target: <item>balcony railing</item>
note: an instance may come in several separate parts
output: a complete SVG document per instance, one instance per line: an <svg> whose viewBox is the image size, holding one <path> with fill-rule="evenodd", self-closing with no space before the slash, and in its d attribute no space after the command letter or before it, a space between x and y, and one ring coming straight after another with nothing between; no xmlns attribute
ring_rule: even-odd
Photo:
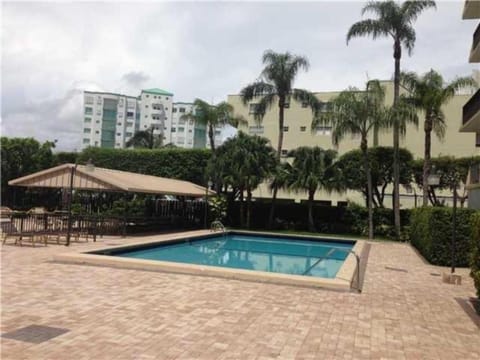
<svg viewBox="0 0 480 360"><path fill-rule="evenodd" d="M462 124L465 125L479 110L480 112L480 90L479 88L476 92L470 99L463 107L463 117Z"/></svg>
<svg viewBox="0 0 480 360"><path fill-rule="evenodd" d="M472 51L476 48L480 41L480 24L479 24L476 29L473 35L473 42Z"/></svg>
<svg viewBox="0 0 480 360"><path fill-rule="evenodd" d="M473 165L470 169L470 183L471 185L480 183L480 163Z"/></svg>

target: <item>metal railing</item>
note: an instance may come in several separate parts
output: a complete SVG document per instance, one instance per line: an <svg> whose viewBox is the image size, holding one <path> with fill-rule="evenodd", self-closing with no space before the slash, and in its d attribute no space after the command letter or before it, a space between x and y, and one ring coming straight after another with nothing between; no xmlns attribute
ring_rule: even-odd
<svg viewBox="0 0 480 360"><path fill-rule="evenodd" d="M463 111L462 124L465 125L479 110L480 112L480 89L476 91L476 92L468 101L463 107Z"/></svg>

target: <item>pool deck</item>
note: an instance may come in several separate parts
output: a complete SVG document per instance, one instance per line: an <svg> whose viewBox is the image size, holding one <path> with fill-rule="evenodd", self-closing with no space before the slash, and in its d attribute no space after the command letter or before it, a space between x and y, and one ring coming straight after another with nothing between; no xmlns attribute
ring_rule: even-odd
<svg viewBox="0 0 480 360"><path fill-rule="evenodd" d="M93 243L74 244L69 248L56 245L35 248L7 245L1 246L1 318L0 331L2 335L30 325L42 325L69 330L49 340L37 343L1 338L1 359L247 359L480 359L480 318L471 311L469 300L475 294L473 284L466 268L457 270L463 277L463 284L457 286L442 283L440 275L444 269L426 264L409 244L372 242L364 281L363 294L190 275L52 262L53 257L62 253L93 250L107 246L146 241L152 237L118 238L108 237ZM200 231L188 235L204 233Z"/></svg>

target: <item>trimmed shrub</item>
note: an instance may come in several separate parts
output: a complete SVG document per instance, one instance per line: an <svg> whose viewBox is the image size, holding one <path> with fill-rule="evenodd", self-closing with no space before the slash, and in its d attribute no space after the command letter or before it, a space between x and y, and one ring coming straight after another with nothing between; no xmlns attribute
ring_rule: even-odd
<svg viewBox="0 0 480 360"><path fill-rule="evenodd" d="M208 161L211 155L211 151L206 149L183 149L179 148L169 149L118 149L96 148L90 147L80 153L78 159L79 163L86 163L90 158L95 166L156 176L165 177L190 181L197 184L205 184L205 179L204 173Z"/></svg>
<svg viewBox="0 0 480 360"><path fill-rule="evenodd" d="M477 296L480 300L480 212L476 212L476 214L472 216L472 252L470 261L471 271L471 275L474 281L474 284L477 290ZM480 308L476 310L480 312Z"/></svg>
<svg viewBox="0 0 480 360"><path fill-rule="evenodd" d="M451 247L453 226L452 222L453 218L453 209L444 207L423 207L425 208L413 209L411 213L410 230L410 241L432 265L450 266L452 261L451 257L452 251ZM468 266L470 254L470 242L472 218L473 210L459 208L457 211L455 253L455 265L461 267Z"/></svg>

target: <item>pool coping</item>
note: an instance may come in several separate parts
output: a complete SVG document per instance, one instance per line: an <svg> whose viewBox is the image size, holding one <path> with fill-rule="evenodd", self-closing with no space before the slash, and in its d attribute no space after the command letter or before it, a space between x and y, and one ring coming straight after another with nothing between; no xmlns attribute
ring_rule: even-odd
<svg viewBox="0 0 480 360"><path fill-rule="evenodd" d="M174 243L182 239L198 240L220 232L209 232L203 234L189 235L184 233L174 234L165 239L151 239L134 243L109 246L85 251L57 254L53 255L53 260L59 262L110 267L135 270L142 270L217 277L231 279L289 285L303 286L347 291L351 291L357 275L357 261L354 254L350 253L338 271L335 278L322 278L240 269L193 264L112 256L97 253L119 250L125 250L142 246L149 245ZM227 233L272 235L295 239L314 239L341 242L348 242L355 241L352 251L361 258L366 241L354 238L338 238L322 236L294 235L285 235L276 233L238 230L227 230Z"/></svg>

